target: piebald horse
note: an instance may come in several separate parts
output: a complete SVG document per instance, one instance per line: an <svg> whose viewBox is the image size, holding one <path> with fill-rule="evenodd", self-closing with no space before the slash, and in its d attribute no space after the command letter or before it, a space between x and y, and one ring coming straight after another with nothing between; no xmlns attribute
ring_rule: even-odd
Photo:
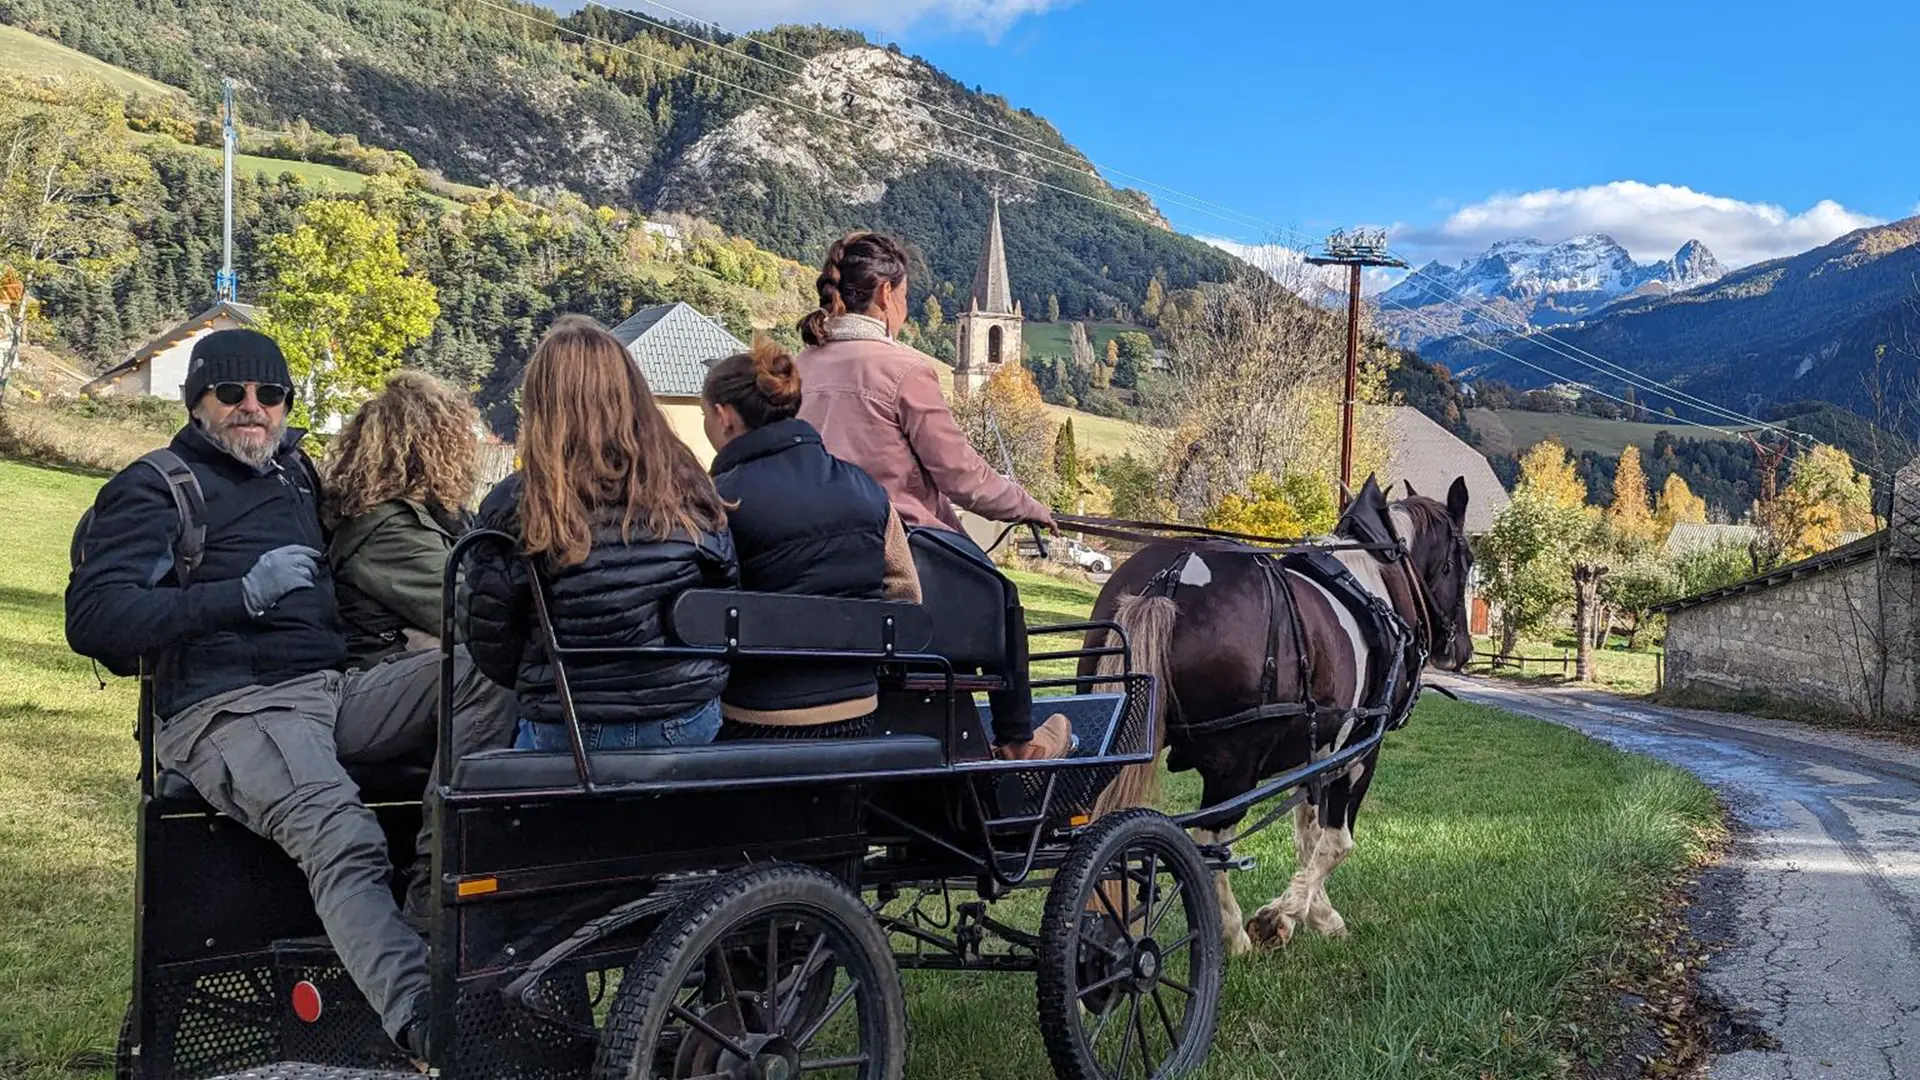
<svg viewBox="0 0 1920 1080"><path fill-rule="evenodd" d="M1396 642L1378 640L1386 620L1359 618L1332 591L1282 560L1230 542L1178 540L1150 544L1121 565L1104 587L1091 617L1121 624L1132 645L1135 670L1153 674L1160 688L1153 745L1167 747L1169 770L1199 770L1204 807L1253 791L1261 780L1334 754L1354 735L1355 722L1342 714L1383 698L1398 716L1417 691L1417 669L1384 662ZM1396 551L1345 550L1334 553L1365 591L1385 601L1401 622L1396 631L1439 667L1457 671L1472 658L1465 595L1472 559L1464 531L1468 494L1463 478L1454 482L1444 503L1414 494L1388 505L1371 479L1336 527L1336 537L1387 541ZM1293 826L1298 869L1287 889L1245 921L1224 872L1215 880L1226 947L1235 956L1260 945L1285 944L1299 923L1325 935L1344 936L1346 923L1327 897L1326 879L1353 850L1353 825L1377 764L1377 746L1295 808ZM1103 795L1102 809L1136 805L1149 799L1156 763L1130 767ZM1205 846L1226 840L1244 812L1213 830L1195 830L1195 840ZM1255 719L1220 727L1208 722L1251 714ZM1080 675L1093 674L1097 660L1082 660ZM1303 710L1274 704L1312 705L1313 720ZM1396 686L1372 685L1392 676Z"/></svg>

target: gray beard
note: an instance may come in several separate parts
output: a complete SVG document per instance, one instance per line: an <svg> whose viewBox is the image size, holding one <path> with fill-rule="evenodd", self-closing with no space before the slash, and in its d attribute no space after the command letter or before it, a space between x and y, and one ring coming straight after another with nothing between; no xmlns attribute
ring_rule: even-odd
<svg viewBox="0 0 1920 1080"><path fill-rule="evenodd" d="M269 438L257 448L241 445L231 440L224 431L202 422L202 428L212 441L231 456L256 470L263 470L275 459L288 424L284 419L269 430Z"/></svg>

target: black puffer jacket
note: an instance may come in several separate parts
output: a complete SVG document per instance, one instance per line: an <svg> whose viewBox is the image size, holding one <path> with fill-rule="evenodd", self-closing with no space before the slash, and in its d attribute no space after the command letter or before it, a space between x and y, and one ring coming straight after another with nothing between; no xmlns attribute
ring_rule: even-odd
<svg viewBox="0 0 1920 1080"><path fill-rule="evenodd" d="M728 518L740 553L742 588L757 591L862 599L882 599L886 569L885 540L890 515L886 492L864 471L827 453L818 432L803 419L780 420L742 435L722 448L711 465L718 491L733 505ZM794 709L848 701L877 693L874 663L742 661L735 668L723 699L729 704L755 710Z"/></svg>
<svg viewBox="0 0 1920 1080"><path fill-rule="evenodd" d="M101 660L117 673L131 674L144 656L154 672L154 712L163 720L208 697L247 685L271 685L321 670L342 668L346 653L330 575L322 567L311 587L294 590L257 618L246 610L240 581L265 551L297 543L322 551L328 545L318 515L313 469L299 447L305 432L289 428L275 458L261 470L244 464L217 444L192 422L172 440L171 448L196 475L206 504L205 543L201 564L183 588L173 577L173 560L180 519L166 484L154 470L138 463L115 476L99 491L81 562L73 571L66 593L66 628L69 644L78 653Z"/></svg>
<svg viewBox="0 0 1920 1080"><path fill-rule="evenodd" d="M663 539L637 535L632 543L622 542L617 521L595 525L592 549L583 563L557 571L542 569L557 641L564 647L631 647L669 644L665 621L674 597L688 588L735 587L739 576L730 532ZM466 581L471 594L466 638L474 661L494 681L515 690L523 717L542 723L564 720L550 660L538 633L526 560L501 544L481 544L466 567ZM727 681L727 664L718 660L612 658L570 662L566 671L579 721L606 724L660 721L691 712L717 697ZM523 478L517 473L498 484L482 503L476 527L519 535L517 516Z"/></svg>

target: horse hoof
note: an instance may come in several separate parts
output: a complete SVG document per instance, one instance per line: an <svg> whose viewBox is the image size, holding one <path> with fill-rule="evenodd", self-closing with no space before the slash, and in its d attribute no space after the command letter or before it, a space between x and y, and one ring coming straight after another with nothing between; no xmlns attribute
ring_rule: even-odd
<svg viewBox="0 0 1920 1080"><path fill-rule="evenodd" d="M1230 958L1244 956L1254 952L1254 944L1245 930L1239 927L1235 927L1223 935L1223 942L1226 955Z"/></svg>
<svg viewBox="0 0 1920 1080"><path fill-rule="evenodd" d="M1278 910L1263 909L1247 922L1246 934L1254 944L1265 947L1280 947L1286 945L1290 939L1293 929L1290 919Z"/></svg>

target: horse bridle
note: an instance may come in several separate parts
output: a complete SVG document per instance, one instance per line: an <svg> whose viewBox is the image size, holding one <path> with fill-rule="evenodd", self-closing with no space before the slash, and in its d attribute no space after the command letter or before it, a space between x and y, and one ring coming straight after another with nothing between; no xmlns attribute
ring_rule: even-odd
<svg viewBox="0 0 1920 1080"><path fill-rule="evenodd" d="M1399 537L1389 515L1388 524L1399 543L1407 578L1415 595L1422 619L1426 622L1426 656L1442 655L1452 648L1457 636L1453 620L1435 606L1422 574L1414 564L1411 538ZM1460 558L1465 546L1465 534L1455 531L1449 559L1465 562ZM1440 640L1435 641L1437 632Z"/></svg>

